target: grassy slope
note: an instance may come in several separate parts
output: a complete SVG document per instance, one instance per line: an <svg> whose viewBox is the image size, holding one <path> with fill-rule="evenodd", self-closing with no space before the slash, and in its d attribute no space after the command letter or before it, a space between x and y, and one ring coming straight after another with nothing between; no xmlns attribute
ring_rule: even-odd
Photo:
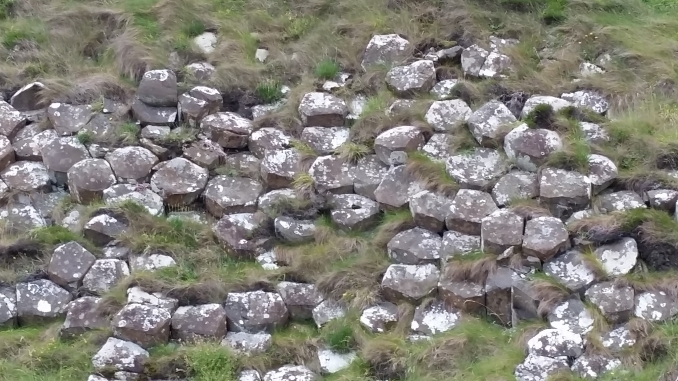
<svg viewBox="0 0 678 381"><path fill-rule="evenodd" d="M430 38L440 41L476 39L481 42L491 34L520 38L521 44L511 53L517 69L503 84L507 89L554 95L575 89L570 81L581 59L592 60L605 51L619 54L605 76L583 82L613 95L617 119L608 125L614 142L606 147L592 147L613 158L630 184L639 183L656 169L661 154L673 155L678 108L661 90L650 96L649 88L678 79L674 65L678 31L678 5L668 0L552 0L541 2L526 0L469 1L343 0L334 1L270 0L111 0L105 1L19 0L7 9L10 17L0 20L0 57L11 57L1 63L0 83L13 87L33 78L47 82L52 90L44 94L47 101L65 92L75 101L96 102L100 94L112 95L131 90L144 69L168 65L168 51L177 50L183 63L206 58L219 69L214 84L224 90L235 86L250 90L267 89L272 81L291 85L295 98L337 69L357 72L361 51L372 33L402 33L415 43ZM253 264L231 262L213 242L210 233L195 225L153 219L128 209L134 216L136 234L125 238L131 246L142 249L148 246L168 250L178 259L178 269L137 276L135 280L157 290L170 290L179 297L219 301L227 291L242 289L259 282L269 283L301 274L358 308L373 301L378 280L373 277L387 266L381 248L396 228L408 224L407 212L389 214L374 232L341 237L322 219L317 244L281 248L280 253L291 261L290 271L266 273ZM513 368L523 357L521 337L528 328L505 332L483 321L472 321L430 343L408 344L396 335L372 337L347 320L319 331L309 325L296 325L275 334L273 353L243 360L208 345L186 350L168 346L154 350L152 367L161 373L168 364L179 364L201 381L221 380L239 366L268 367L286 362L310 359L313 347L324 342L340 349L348 345L358 348L362 358L346 371L328 378L335 380L368 380L367 367L390 359L387 369L406 369L405 380L511 380ZM0 332L0 380L84 380L90 369L89 359L101 343L100 334L69 343L55 339L55 328L29 327ZM359 75L347 93L363 91L370 97L363 127L376 128L387 121L369 119L384 109L390 96L383 89L383 70ZM654 380L678 361L677 346L670 341L666 358L614 380ZM220 44L212 57L201 57L191 46L190 38L207 29L219 32ZM493 95L494 81L464 81L475 106ZM48 245L76 238L56 228L33 235ZM537 51L548 46L559 61L541 68ZM253 62L256 47L269 48L272 58L264 65ZM123 301L124 284L106 297L113 306ZM661 328L667 338L676 335L674 323ZM2 277L11 281L16 268L3 269ZM673 186L673 181L657 174L657 178ZM358 144L347 155L363 151ZM295 111L294 102L290 102L289 115ZM434 348L447 356L433 355ZM86 85L73 90L75 82Z"/></svg>

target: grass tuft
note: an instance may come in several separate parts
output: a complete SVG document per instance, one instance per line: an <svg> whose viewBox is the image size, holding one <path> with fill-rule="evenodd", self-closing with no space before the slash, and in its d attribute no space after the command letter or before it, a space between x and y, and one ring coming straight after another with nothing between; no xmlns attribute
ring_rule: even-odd
<svg viewBox="0 0 678 381"><path fill-rule="evenodd" d="M325 59L317 64L315 68L315 75L319 78L325 80L330 80L334 79L339 74L340 68L338 64L333 60L329 59Z"/></svg>
<svg viewBox="0 0 678 381"><path fill-rule="evenodd" d="M255 89L255 94L262 102L267 104L274 103L280 100L284 97L282 90L282 86L280 82L273 80L267 80L257 85Z"/></svg>
<svg viewBox="0 0 678 381"><path fill-rule="evenodd" d="M361 144L350 142L346 142L336 149L335 152L339 157L345 160L352 162L356 162L361 158L369 154L372 150L368 146Z"/></svg>
<svg viewBox="0 0 678 381"><path fill-rule="evenodd" d="M224 347L217 343L204 343L196 346L186 348L185 355L185 360L194 381L236 381L235 373L237 363L235 357Z"/></svg>
<svg viewBox="0 0 678 381"><path fill-rule="evenodd" d="M425 189L441 193L448 196L453 196L459 188L457 182L449 175L443 162L433 160L421 153L415 152L409 154L406 166L406 171L420 182Z"/></svg>

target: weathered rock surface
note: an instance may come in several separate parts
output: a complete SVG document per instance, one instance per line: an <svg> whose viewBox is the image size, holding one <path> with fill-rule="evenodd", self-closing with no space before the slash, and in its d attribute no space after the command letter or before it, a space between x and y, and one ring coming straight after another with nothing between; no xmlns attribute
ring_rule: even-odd
<svg viewBox="0 0 678 381"><path fill-rule="evenodd" d="M130 274L128 265L125 261L117 259L101 259L96 260L83 279L83 289L93 294L102 295L107 291L114 287L116 284Z"/></svg>
<svg viewBox="0 0 678 381"><path fill-rule="evenodd" d="M560 169L550 168L546 168L541 171L539 182L540 198L540 202L549 208L553 216L565 220L570 217L573 213L587 208L590 202L591 196L591 183L589 178L579 173Z"/></svg>
<svg viewBox="0 0 678 381"><path fill-rule="evenodd" d="M99 371L112 368L116 370L138 373L143 371L145 362L149 357L149 353L137 344L112 337L110 337L99 351L95 355L92 359L92 364L95 369Z"/></svg>
<svg viewBox="0 0 678 381"><path fill-rule="evenodd" d="M332 196L329 203L331 210L330 215L333 223L343 229L356 231L357 230L368 230L378 223L379 219L379 205L375 202L366 197L353 194L341 194Z"/></svg>
<svg viewBox="0 0 678 381"><path fill-rule="evenodd" d="M387 253L392 262L410 265L420 265L430 263L438 263L442 240L439 235L419 227L406 230L395 235L387 244Z"/></svg>
<svg viewBox="0 0 678 381"><path fill-rule="evenodd" d="M482 219L493 213L498 209L492 198L488 193L475 190L461 189L457 194L450 206L446 221L447 228L464 234L475 235L481 235Z"/></svg>
<svg viewBox="0 0 678 381"><path fill-rule="evenodd" d="M522 242L524 223L524 219L513 212L503 209L494 212L481 220L481 250L486 253L502 254L506 250L514 246L520 246Z"/></svg>
<svg viewBox="0 0 678 381"><path fill-rule="evenodd" d="M353 165L348 161L340 157L328 155L318 157L311 165L308 171L309 176L313 179L315 185L318 191L323 192L328 192L336 194L353 193Z"/></svg>
<svg viewBox="0 0 678 381"><path fill-rule="evenodd" d="M52 254L47 270L50 280L63 287L76 288L87 272L94 263L96 259L94 255L76 242L68 242L57 247Z"/></svg>
<svg viewBox="0 0 678 381"><path fill-rule="evenodd" d="M266 226L266 219L261 215L250 213L242 213L238 214L226 215L217 222L212 229L218 241L228 249L233 250L234 254L250 258L255 256L257 249L266 249L271 237L271 232Z"/></svg>
<svg viewBox="0 0 678 381"><path fill-rule="evenodd" d="M502 146L504 137L510 130L513 125L517 120L508 108L502 103L498 101L490 101L479 108L470 116L467 122L471 133L478 143L482 146L494 148Z"/></svg>
<svg viewBox="0 0 678 381"><path fill-rule="evenodd" d="M463 187L478 190L490 189L508 169L506 162L500 153L496 150L485 148L478 148L471 152L452 156L445 162L447 172L453 179Z"/></svg>
<svg viewBox="0 0 678 381"><path fill-rule="evenodd" d="M436 76L435 67L432 61L426 60L421 60L412 63L406 66L397 66L388 71L385 81L388 87L397 95L403 97L408 97L416 94L427 93L432 89L436 81Z"/></svg>
<svg viewBox="0 0 678 381"><path fill-rule="evenodd" d="M233 177L220 175L213 178L208 182L203 195L206 208L214 217L221 218L224 214L245 213L252 213L256 211L257 200L259 196L263 191L263 186L259 181L252 179L241 177Z"/></svg>
<svg viewBox="0 0 678 381"><path fill-rule="evenodd" d="M460 322L461 316L459 312L449 307L443 301L435 301L426 305L421 305L416 308L410 328L414 334L433 335L448 331L456 326Z"/></svg>
<svg viewBox="0 0 678 381"><path fill-rule="evenodd" d="M385 302L374 306L366 308L362 313L359 320L361 325L370 332L375 333L383 333L393 328L396 324L398 320L398 307L394 304Z"/></svg>
<svg viewBox="0 0 678 381"><path fill-rule="evenodd" d="M604 270L609 276L614 277L628 274L636 264L639 253L636 241L632 238L621 238L619 241L601 246L594 251L594 255Z"/></svg>
<svg viewBox="0 0 678 381"><path fill-rule="evenodd" d="M112 324L115 337L138 344L142 347L147 348L165 343L169 340L170 330L171 316L169 311L163 308L140 304L133 303L125 305L113 318Z"/></svg>
<svg viewBox="0 0 678 381"><path fill-rule="evenodd" d="M319 127L334 127L343 126L348 112L347 106L343 100L331 94L316 92L312 92L304 95L301 100L298 110L303 124L308 127L314 126Z"/></svg>
<svg viewBox="0 0 678 381"><path fill-rule="evenodd" d="M431 104L425 115L426 122L433 127L434 131L452 133L456 132L468 121L472 114L472 109L462 100L456 99L454 100L436 101Z"/></svg>
<svg viewBox="0 0 678 381"><path fill-rule="evenodd" d="M252 291L254 292L234 293L229 293L226 299L224 306L228 323L228 327L230 331L255 333L264 331L269 332L278 327L284 326L287 322L289 318L289 313L285 304L280 294L261 291Z"/></svg>
<svg viewBox="0 0 678 381"><path fill-rule="evenodd" d="M534 172L547 161L548 157L553 153L562 149L563 144L561 139L557 133L553 131L544 129L533 129L523 124L509 132L506 136L504 142L504 150L509 159L514 160L517 166L521 169Z"/></svg>
<svg viewBox="0 0 678 381"><path fill-rule="evenodd" d="M116 180L113 172L108 162L102 159L85 159L73 165L68 171L67 176L69 191L74 200L80 203L88 203L97 200L101 200L106 189L115 184Z"/></svg>
<svg viewBox="0 0 678 381"><path fill-rule="evenodd" d="M53 318L65 314L68 304L73 298L70 293L51 281L44 279L38 280L26 283L20 283L16 285L16 309L18 318L30 320L36 318Z"/></svg>
<svg viewBox="0 0 678 381"><path fill-rule="evenodd" d="M527 221L525 228L522 249L524 254L536 257L545 262L569 246L569 235L564 224L559 219L552 217L538 217Z"/></svg>
<svg viewBox="0 0 678 381"><path fill-rule="evenodd" d="M237 149L246 147L250 135L253 131L253 126L251 120L242 117L235 113L229 112L221 112L210 115L203 118L200 124L200 129L208 138L224 148Z"/></svg>
<svg viewBox="0 0 678 381"><path fill-rule="evenodd" d="M612 282L603 282L591 286L585 293L587 299L600 310L610 324L618 324L626 322L633 315L634 305L634 292L633 288L625 286L617 286Z"/></svg>
<svg viewBox="0 0 678 381"><path fill-rule="evenodd" d="M176 158L169 161L161 163L157 171L152 175L150 183L152 190L160 195L168 205L178 206L187 205L195 201L202 192L207 184L209 171L183 158Z"/></svg>
<svg viewBox="0 0 678 381"><path fill-rule="evenodd" d="M100 298L88 296L84 296L70 302L67 308L67 313L64 322L60 328L59 333L60 337L67 339L79 336L88 331L95 330L102 330L109 327L109 320L104 314L99 311L100 303Z"/></svg>
<svg viewBox="0 0 678 381"><path fill-rule="evenodd" d="M594 321L592 314L580 300L576 299L570 299L556 306L548 315L548 319L551 327L555 329L568 331L580 335L585 335L593 329Z"/></svg>
<svg viewBox="0 0 678 381"><path fill-rule="evenodd" d="M183 306L178 308L171 317L171 334L173 339L186 342L198 341L208 339L220 339L226 334L227 328L226 313L223 307L218 304L206 304L194 306Z"/></svg>
<svg viewBox="0 0 678 381"><path fill-rule="evenodd" d="M379 65L392 66L399 63L409 56L411 45L409 41L396 34L388 34L384 35L375 35L371 38L364 51L361 65L364 70L371 66Z"/></svg>
<svg viewBox="0 0 678 381"><path fill-rule="evenodd" d="M436 289L440 272L436 266L432 264L418 265L412 265L394 264L389 266L385 273L381 284L382 292L388 300L394 303L401 301L417 302L433 294Z"/></svg>
<svg viewBox="0 0 678 381"><path fill-rule="evenodd" d="M420 150L426 142L423 132L419 128L412 126L400 126L388 130L378 135L374 142L374 149L377 156L384 164L391 165L391 154L396 151L407 152L414 152Z"/></svg>
<svg viewBox="0 0 678 381"><path fill-rule="evenodd" d="M270 150L266 152L261 164L261 175L263 180L269 189L274 189L289 188L292 184L294 177L301 171L299 164L301 156L296 149L285 149L283 150Z"/></svg>
<svg viewBox="0 0 678 381"><path fill-rule="evenodd" d="M544 273L560 282L573 292L580 293L595 281L595 274L586 264L583 260L579 251L572 249L546 262L543 267Z"/></svg>
<svg viewBox="0 0 678 381"><path fill-rule="evenodd" d="M416 225L422 228L438 233L442 231L445 225L445 221L452 199L426 190L423 190L410 197L409 202L410 211Z"/></svg>

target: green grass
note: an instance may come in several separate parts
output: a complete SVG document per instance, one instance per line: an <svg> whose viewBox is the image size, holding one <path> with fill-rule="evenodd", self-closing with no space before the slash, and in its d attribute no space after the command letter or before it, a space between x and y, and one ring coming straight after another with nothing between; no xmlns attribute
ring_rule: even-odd
<svg viewBox="0 0 678 381"><path fill-rule="evenodd" d="M353 333L355 322L345 318L343 319L338 319L330 322L325 326L323 327L322 332L323 339L330 349L342 353L349 352L355 345Z"/></svg>
<svg viewBox="0 0 678 381"><path fill-rule="evenodd" d="M325 59L317 64L315 68L315 73L318 78L326 80L331 80L335 78L339 72L340 68L338 64L333 60L329 59Z"/></svg>
<svg viewBox="0 0 678 381"><path fill-rule="evenodd" d="M77 139L80 143L84 145L88 145L92 143L94 139L94 137L92 133L88 131L80 131L76 136Z"/></svg>
<svg viewBox="0 0 678 381"><path fill-rule="evenodd" d="M234 356L224 347L216 343L214 344L203 344L193 347L187 348L185 355L187 364L192 376L192 381L232 381L236 380L236 362Z"/></svg>
<svg viewBox="0 0 678 381"><path fill-rule="evenodd" d="M85 380L92 371L91 358L105 341L104 333L98 332L91 332L71 341L62 341L56 337L54 328L46 329L42 327L29 326L12 330L6 330L0 331L0 351L2 355L0 362L0 377L4 380L29 381L48 381Z"/></svg>
<svg viewBox="0 0 678 381"><path fill-rule="evenodd" d="M140 132L140 128L136 123L127 122L119 126L116 131L116 137L122 144L129 145L136 143L138 139Z"/></svg>
<svg viewBox="0 0 678 381"><path fill-rule="evenodd" d="M277 81L272 80L268 80L263 82L256 86L255 93L260 100L265 103L274 103L278 101L283 98L282 87L281 83Z"/></svg>

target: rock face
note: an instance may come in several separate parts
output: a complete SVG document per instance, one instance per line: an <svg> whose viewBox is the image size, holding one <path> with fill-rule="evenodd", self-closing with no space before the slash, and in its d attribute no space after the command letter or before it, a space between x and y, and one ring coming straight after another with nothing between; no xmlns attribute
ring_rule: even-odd
<svg viewBox="0 0 678 381"><path fill-rule="evenodd" d="M567 219L575 212L586 209L590 202L591 194L591 183L589 178L576 172L567 171L562 169L546 168L541 171L539 187L540 193L540 201L548 207L554 217L558 217L562 219Z"/></svg>
<svg viewBox="0 0 678 381"><path fill-rule="evenodd" d="M172 338L181 341L189 342L198 340L211 339L219 339L223 337L227 330L226 313L223 307L218 304L207 304L195 306L183 306L178 308L171 317L171 329Z"/></svg>
<svg viewBox="0 0 678 381"><path fill-rule="evenodd" d="M59 333L60 337L68 339L81 335L88 331L104 329L109 327L109 319L98 310L100 298L85 296L72 301L67 307L68 311L63 324L60 329Z"/></svg>
<svg viewBox="0 0 678 381"><path fill-rule="evenodd" d="M117 149L106 155L106 159L110 164L113 171L117 179L121 182L140 183L147 182L150 176L151 170L158 162L158 158L150 151L142 147L124 147Z"/></svg>
<svg viewBox="0 0 678 381"><path fill-rule="evenodd" d="M11 139L15 137L19 130L26 125L26 120L19 111L24 111L20 107L18 111L16 108L4 101L0 100L0 134Z"/></svg>
<svg viewBox="0 0 678 381"><path fill-rule="evenodd" d="M169 340L171 316L169 311L163 308L140 304L133 303L125 305L114 317L112 323L114 334L117 338L135 343L145 348L165 343Z"/></svg>
<svg viewBox="0 0 678 381"><path fill-rule="evenodd" d="M67 182L67 173L72 166L82 160L90 158L87 148L74 137L64 137L52 140L43 146L42 150L43 162L45 166L49 171L50 179L54 182L60 185L65 185Z"/></svg>
<svg viewBox="0 0 678 381"><path fill-rule="evenodd" d="M416 308L412 322L410 326L411 331L415 334L432 335L448 331L455 327L459 322L461 316L459 312L445 305L445 303L440 301L436 301L425 306L421 305Z"/></svg>
<svg viewBox="0 0 678 381"><path fill-rule="evenodd" d="M502 254L506 250L514 246L520 246L522 242L523 231L524 223L523 218L512 212L505 210L498 210L481 220L481 251L488 253Z"/></svg>
<svg viewBox="0 0 678 381"><path fill-rule="evenodd" d="M78 133L90 120L93 115L90 106L86 105L78 106L60 103L52 103L47 110L47 118L56 132L60 135L64 136Z"/></svg>
<svg viewBox="0 0 678 381"><path fill-rule="evenodd" d="M267 372L264 376L263 381L318 381L319 377L309 369L304 366L298 365L286 365L277 369Z"/></svg>
<svg viewBox="0 0 678 381"><path fill-rule="evenodd" d="M58 246L53 253L47 271L51 280L62 287L69 287L76 288L87 272L94 263L96 259L89 251L76 242L71 242Z"/></svg>
<svg viewBox="0 0 678 381"><path fill-rule="evenodd" d="M313 163L307 172L313 180L316 187L320 192L328 192L336 194L349 193L353 193L353 168L350 162L337 156L319 156Z"/></svg>
<svg viewBox="0 0 678 381"><path fill-rule="evenodd" d="M612 277L624 275L630 272L635 265L638 257L638 248L635 240L631 238L623 238L618 241L610 244L604 245L596 249L594 254L607 274Z"/></svg>
<svg viewBox="0 0 678 381"><path fill-rule="evenodd" d="M200 126L201 131L210 139L222 147L232 149L244 148L247 144L250 135L253 131L253 126L251 121L242 117L237 114L229 112L222 112L210 115L202 119Z"/></svg>
<svg viewBox="0 0 678 381"><path fill-rule="evenodd" d="M399 96L406 97L419 93L425 93L430 91L434 85L436 80L435 68L433 62L428 60L420 60L406 66L401 66L395 67L388 72L386 76L386 82L390 89Z"/></svg>
<svg viewBox="0 0 678 381"><path fill-rule="evenodd" d="M151 107L171 107L176 106L178 101L177 84L177 79L175 73L169 70L153 70L145 73L141 80L137 91L137 95L142 102Z"/></svg>
<svg viewBox="0 0 678 381"><path fill-rule="evenodd" d="M331 215L332 222L342 229L351 230L367 230L374 226L379 221L379 205L366 197L350 194L340 194L332 197L330 201Z"/></svg>
<svg viewBox="0 0 678 381"><path fill-rule="evenodd" d="M371 38L364 51L361 65L365 70L371 66L379 65L392 66L399 63L409 56L411 44L405 39L396 34L390 34L386 35L376 35Z"/></svg>
<svg viewBox="0 0 678 381"><path fill-rule="evenodd" d="M551 327L555 329L568 331L580 335L584 335L593 329L594 320L592 315L587 309L583 302L577 299L571 299L557 306L549 313L548 318Z"/></svg>
<svg viewBox="0 0 678 381"><path fill-rule="evenodd" d="M284 325L289 320L289 313L285 304L282 298L279 294L260 291L253 291L255 292L233 293L228 294L224 307L228 322L228 327L230 331L255 333L265 331L269 332L276 328Z"/></svg>
<svg viewBox="0 0 678 381"><path fill-rule="evenodd" d="M235 254L246 257L254 257L258 248L266 248L271 236L270 232L265 227L266 221L264 217L256 214L248 213L241 213L239 214L225 215L214 226L212 230L215 234L218 241L227 248L233 251Z"/></svg>
<svg viewBox="0 0 678 381"><path fill-rule="evenodd" d="M256 205L257 199L263 190L262 184L258 181L252 179L240 177L218 176L211 179L208 183L203 194L207 210L214 216L219 218L225 214L242 213L251 213L256 211Z"/></svg>
<svg viewBox="0 0 678 381"><path fill-rule="evenodd" d="M479 190L486 189L492 187L507 170L507 166L502 156L498 151L486 148L477 148L473 152L469 153L451 156L446 162L446 169L448 174L463 187Z"/></svg>
<svg viewBox="0 0 678 381"><path fill-rule="evenodd" d="M443 229L445 225L445 220L452 200L448 198L429 191L424 190L415 194L410 197L409 202L410 211L416 225L424 229L435 232L440 233Z"/></svg>
<svg viewBox="0 0 678 381"><path fill-rule="evenodd" d="M273 189L289 188L291 186L295 176L300 172L299 164L301 156L296 149L284 149L286 150L267 151L261 163L261 176L268 188Z"/></svg>
<svg viewBox="0 0 678 381"><path fill-rule="evenodd" d="M111 337L106 342L103 346L92 359L92 364L96 370L103 370L110 368L120 371L139 373L143 371L144 365L149 356L148 352L138 345L130 342Z"/></svg>
<svg viewBox="0 0 678 381"><path fill-rule="evenodd" d="M563 356L568 357L579 357L583 352L583 341L581 336L572 332L566 330L550 329L545 329L529 340L527 345L529 353L534 355L555 358Z"/></svg>
<svg viewBox="0 0 678 381"><path fill-rule="evenodd" d="M425 119L428 124L431 125L436 132L442 132L453 133L459 131L463 124L468 121L472 114L472 109L462 100L457 99L453 100L437 101L432 103L425 115Z"/></svg>
<svg viewBox="0 0 678 381"><path fill-rule="evenodd" d="M372 333L383 333L389 330L395 326L398 320L398 310L396 305L391 303L386 302L364 309L359 320L362 326Z"/></svg>
<svg viewBox="0 0 678 381"><path fill-rule="evenodd" d="M20 319L47 318L53 318L65 314L68 303L72 300L72 295L68 292L49 280L42 279L31 282L17 284L16 289L16 303L17 315Z"/></svg>
<svg viewBox="0 0 678 381"><path fill-rule="evenodd" d="M608 322L612 324L620 324L628 321L633 314L634 304L634 290L630 287L617 286L612 282L603 282L591 286L586 292L586 298L602 312Z"/></svg>
<svg viewBox="0 0 678 381"><path fill-rule="evenodd" d="M517 121L515 117L507 107L502 103L498 101L490 101L482 106L473 113L468 120L468 125L472 135L481 146L490 147L501 147L503 142L504 137L509 131L513 124Z"/></svg>
<svg viewBox="0 0 678 381"><path fill-rule="evenodd" d="M498 209L491 196L487 193L474 190L462 189L457 194L450 206L448 215L446 219L446 225L449 230L453 230L464 234L475 235L481 235L482 220L486 217L494 212Z"/></svg>
<svg viewBox="0 0 678 381"><path fill-rule="evenodd" d="M407 152L413 152L421 149L426 142L424 135L419 128L412 126L401 126L387 130L376 137L374 144L374 149L377 156L382 162L388 165L392 164L391 161L391 154L396 151Z"/></svg>
<svg viewBox="0 0 678 381"><path fill-rule="evenodd" d="M432 264L418 265L410 265L394 264L389 266L384 275L381 286L383 293L388 300L394 303L401 301L417 302L428 296L432 295L436 289L440 272L436 266Z"/></svg>
<svg viewBox="0 0 678 381"><path fill-rule="evenodd" d="M313 309L323 301L324 299L313 284L299 283L283 281L279 283L276 288L287 308L291 319L301 321L313 318Z"/></svg>
<svg viewBox="0 0 678 381"><path fill-rule="evenodd" d="M70 168L67 175L69 190L74 199L80 203L88 203L92 201L102 199L104 191L116 182L115 177L111 168L107 161L102 159L86 159L77 163Z"/></svg>
<svg viewBox="0 0 678 381"><path fill-rule="evenodd" d="M543 267L544 273L554 278L564 285L573 292L581 292L594 282L595 275L584 262L579 251L575 250L570 250L556 257L545 263Z"/></svg>
<svg viewBox="0 0 678 381"><path fill-rule="evenodd" d="M209 171L183 158L176 158L166 162L162 163L159 169L153 175L150 182L152 190L161 195L166 203L170 205L180 206L189 204L196 200L207 184Z"/></svg>
<svg viewBox="0 0 678 381"><path fill-rule="evenodd" d="M524 124L509 132L506 136L504 142L504 149L507 155L510 159L515 160L516 165L521 169L529 171L536 172L538 167L544 164L551 154L562 149L562 140L556 132L544 129L532 129Z"/></svg>
<svg viewBox="0 0 678 381"><path fill-rule="evenodd" d="M567 248L569 244L569 236L564 224L559 219L552 217L537 217L526 222L522 247L524 254L536 257L543 261L550 259L562 250Z"/></svg>
<svg viewBox="0 0 678 381"><path fill-rule="evenodd" d="M332 127L343 126L348 113L348 109L344 101L334 95L317 92L312 92L304 95L300 102L298 110L301 117L302 122L305 126Z"/></svg>
<svg viewBox="0 0 678 381"><path fill-rule="evenodd" d="M511 200L520 199L529 199L537 197L539 193L538 184L539 186L537 174L525 171L511 171L499 179L492 190L492 195L498 206L506 206Z"/></svg>
<svg viewBox="0 0 678 381"><path fill-rule="evenodd" d="M99 259L101 260L96 260L83 279L83 287L85 290L94 294L101 295L112 288L121 280L130 274L128 265L125 261L117 259Z"/></svg>
<svg viewBox="0 0 678 381"><path fill-rule="evenodd" d="M415 228L398 233L391 239L387 245L388 255L392 262L411 265L417 265L429 263L435 264L439 259L439 254L442 244L442 240L439 235L420 228Z"/></svg>

